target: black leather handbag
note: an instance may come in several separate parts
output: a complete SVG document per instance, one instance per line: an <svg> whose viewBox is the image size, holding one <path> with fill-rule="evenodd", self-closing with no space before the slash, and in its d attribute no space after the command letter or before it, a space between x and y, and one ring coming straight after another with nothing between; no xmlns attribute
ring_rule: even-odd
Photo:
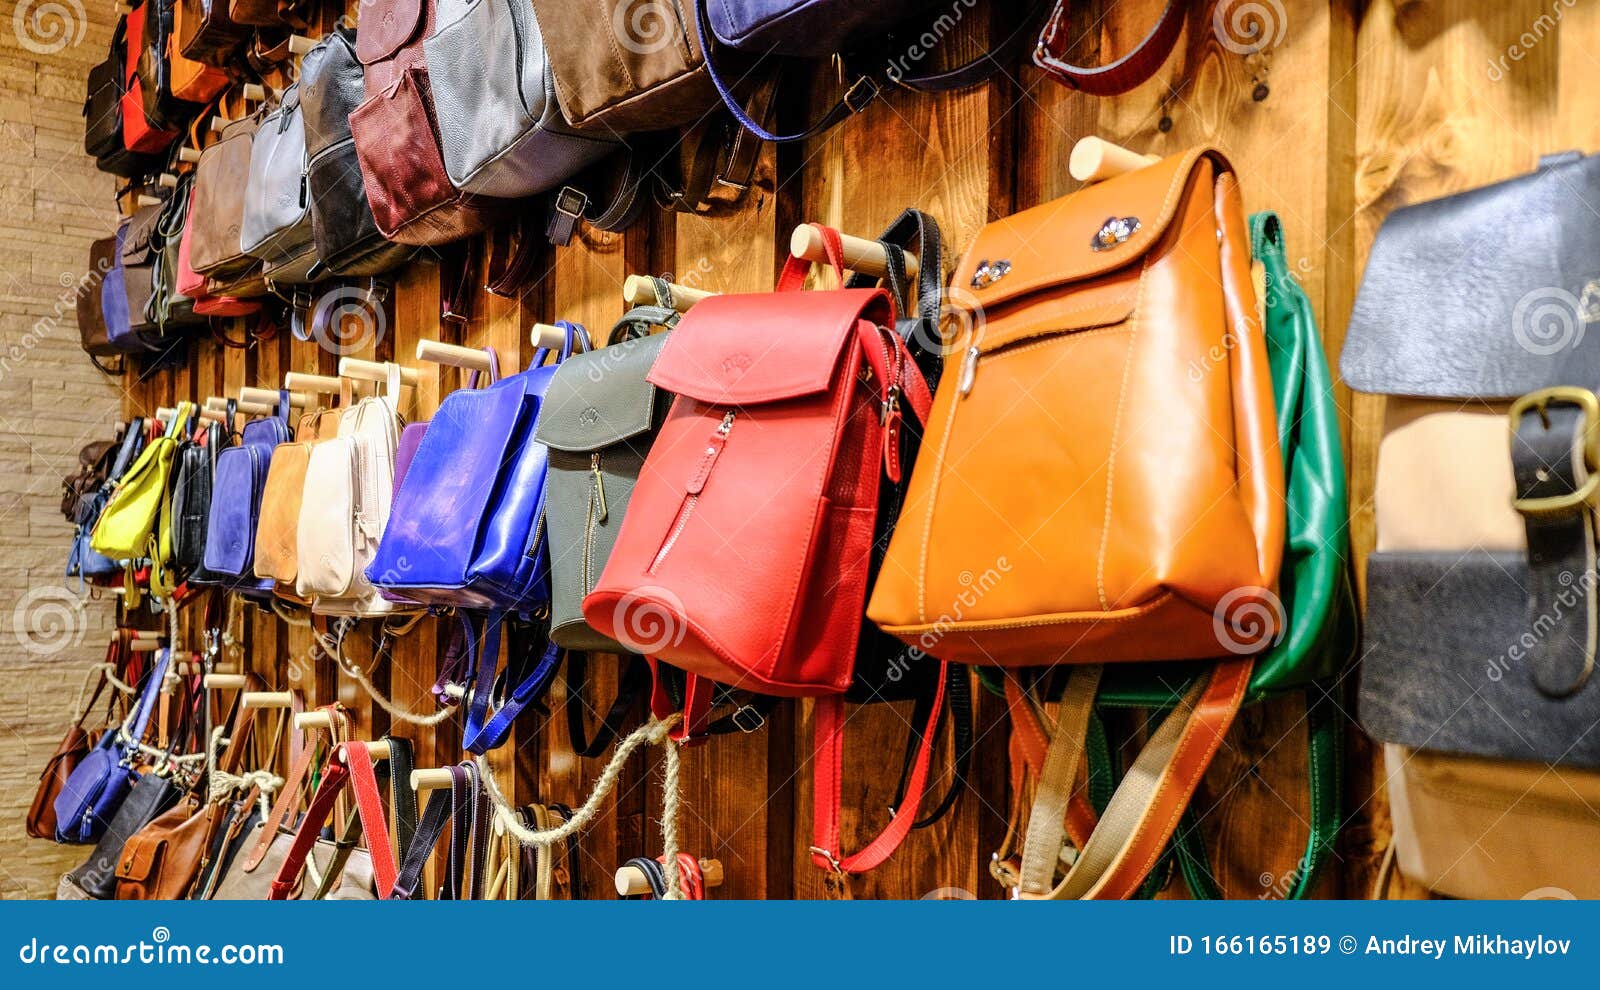
<svg viewBox="0 0 1600 990"><path fill-rule="evenodd" d="M127 840L177 801L183 791L169 780L154 773L145 773L135 782L86 861L67 874L63 883L70 881L87 899L108 900L115 896L117 864Z"/></svg>
<svg viewBox="0 0 1600 990"><path fill-rule="evenodd" d="M314 240L319 261L332 275L371 276L392 270L408 260L415 248L390 242L379 231L369 205L349 123L349 114L365 100L363 69L355 54L354 32L342 26L319 42L303 59L300 80L300 107L304 122L308 188Z"/></svg>
<svg viewBox="0 0 1600 990"><path fill-rule="evenodd" d="M92 67L88 72L86 98L81 112L85 119L84 145L86 153L94 157L98 170L125 178L153 172L160 168L163 159L158 155L141 154L127 150L123 136L122 102L126 43L127 17L123 15L118 17L113 36L106 58Z"/></svg>
<svg viewBox="0 0 1600 990"><path fill-rule="evenodd" d="M156 320L153 307L158 263L158 230L167 207L163 204L140 207L129 221L121 248L124 290L126 296L131 331L154 347L162 329Z"/></svg>
<svg viewBox="0 0 1600 990"><path fill-rule="evenodd" d="M226 441L226 432L220 423L210 423L206 429L203 443L191 438L180 443L175 460L171 518L173 559L180 568L187 572L194 583L218 583L222 578L204 568L203 562L216 456ZM231 423L233 410L229 408L228 412Z"/></svg>
<svg viewBox="0 0 1600 990"><path fill-rule="evenodd" d="M174 0L146 0L150 5L146 13L142 45L137 66L141 97L145 117L159 129L170 130L187 124L201 109L201 104L180 100L173 94L171 64L168 52L174 33Z"/></svg>

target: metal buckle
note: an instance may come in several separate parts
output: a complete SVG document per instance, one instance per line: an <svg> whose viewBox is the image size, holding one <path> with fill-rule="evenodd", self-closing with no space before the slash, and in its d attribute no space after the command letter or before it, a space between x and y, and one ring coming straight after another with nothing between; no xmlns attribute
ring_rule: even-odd
<svg viewBox="0 0 1600 990"><path fill-rule="evenodd" d="M1593 501L1600 488L1600 416L1600 399L1590 390L1572 386L1556 386L1529 393L1513 402L1508 416L1513 440L1523 417L1530 411L1539 413L1544 426L1550 425L1546 412L1551 403L1571 405L1580 409L1583 415L1581 430L1585 462L1591 474L1581 488L1567 495L1536 498L1514 499L1513 506L1520 514L1536 516L1561 514Z"/></svg>
<svg viewBox="0 0 1600 990"><path fill-rule="evenodd" d="M746 704L736 709L730 716L731 723L743 733L748 734L758 731L765 725L765 717L754 705Z"/></svg>
<svg viewBox="0 0 1600 990"><path fill-rule="evenodd" d="M581 191L571 186L563 186L558 192L555 198L552 209L556 212L576 220L581 219L589 198Z"/></svg>
<svg viewBox="0 0 1600 990"><path fill-rule="evenodd" d="M854 113L858 113L865 109L878 95L879 88L870 76L862 76L846 90L842 101ZM864 98L859 95L864 87L867 91Z"/></svg>

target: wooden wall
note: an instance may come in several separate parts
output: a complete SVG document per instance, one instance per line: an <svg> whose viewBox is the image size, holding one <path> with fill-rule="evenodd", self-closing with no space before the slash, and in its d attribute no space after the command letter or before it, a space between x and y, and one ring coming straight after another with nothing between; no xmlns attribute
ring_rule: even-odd
<svg viewBox="0 0 1600 990"><path fill-rule="evenodd" d="M947 270L981 224L1072 191L1066 157L1077 138L1095 133L1143 152L1171 153L1196 143L1216 143L1232 158L1250 209L1279 212L1296 274L1310 295L1335 362L1365 252L1382 217L1396 206L1525 171L1541 151L1596 147L1600 116L1576 83L1600 37L1600 4L1559 0L1374 0L1195 1L1180 49L1154 80L1121 98L1097 99L1070 91L1025 66L976 91L931 97L896 88L859 117L808 145L765 149L756 184L736 213L714 218L651 211L624 235L584 231L571 246L556 251L520 300L482 297L465 329L438 327L438 268L420 261L398 277L383 334L354 334L349 352L407 362L422 335L496 349L504 368L515 370L532 358L527 332L534 321L575 320L600 338L625 308L619 290L628 272L652 272L721 292L769 290L792 225L813 218L870 236L911 204L935 216L944 228ZM822 875L810 864L809 706L783 704L760 733L724 737L685 752L682 847L725 862L730 881L714 897L823 897ZM1231 897L1274 897L1305 847L1304 702L1283 698L1242 715L1197 801L1220 880ZM917 897L950 887L987 898L1000 893L985 867L1006 826L1006 723L999 705L979 691L972 785L945 822L915 834L888 864L851 884L855 897ZM185 369L130 388L129 412L254 384L274 386L286 370L333 371L335 353L282 337L244 351L199 345ZM558 682L547 701L554 718L530 712L495 761L519 799L581 803L603 761L574 758L560 713L566 686ZM659 756L636 757L604 818L581 841L585 894L609 897L609 871L629 856L658 851ZM372 737L390 729L388 718L350 679L311 655L307 632L252 614L247 646L251 667L318 702L341 699ZM907 730L904 706L877 706L852 712L845 796L847 840L883 823ZM1373 751L1352 731L1346 805L1350 820L1321 894L1362 897L1387 839L1387 813ZM1083 59L1126 50L1151 24L1163 0L1071 3ZM430 619L402 641L374 678L402 704L426 708L441 636ZM1350 418L1357 546L1370 546L1371 437L1380 412L1340 387L1337 399ZM939 58L979 51L993 27L1015 25L1018 5L953 3L964 16ZM420 766L459 759L457 728L394 729L417 740ZM423 365L411 413L424 419L460 380L456 371ZM1496 74L1490 64L1554 9L1561 19ZM592 706L615 691L616 665L593 662ZM820 103L830 74L819 70L814 90ZM1340 700L1353 698L1354 677L1345 678ZM790 105L790 124L805 116L805 106Z"/></svg>

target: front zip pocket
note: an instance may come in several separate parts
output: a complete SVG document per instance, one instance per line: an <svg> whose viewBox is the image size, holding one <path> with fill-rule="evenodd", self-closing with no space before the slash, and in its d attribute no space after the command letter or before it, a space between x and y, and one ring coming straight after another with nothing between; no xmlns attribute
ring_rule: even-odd
<svg viewBox="0 0 1600 990"><path fill-rule="evenodd" d="M736 414L734 410L728 410L709 439L695 468L686 485L685 494L671 525L647 572L653 574L661 566L677 543L693 514L713 467L726 447Z"/></svg>

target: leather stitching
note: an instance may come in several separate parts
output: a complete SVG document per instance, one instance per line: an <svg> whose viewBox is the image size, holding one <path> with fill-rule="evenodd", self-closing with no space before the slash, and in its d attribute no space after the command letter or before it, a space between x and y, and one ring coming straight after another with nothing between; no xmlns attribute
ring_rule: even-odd
<svg viewBox="0 0 1600 990"><path fill-rule="evenodd" d="M1106 465L1105 503L1101 534L1096 563L1096 588L1102 609L1110 609L1104 581L1105 563L1111 529L1115 471L1122 418L1130 376L1133 356L1138 344L1138 327L1141 317L1147 279L1152 255L1148 253L1141 268L1138 293L1133 312L1128 321L1129 338L1125 355Z"/></svg>

